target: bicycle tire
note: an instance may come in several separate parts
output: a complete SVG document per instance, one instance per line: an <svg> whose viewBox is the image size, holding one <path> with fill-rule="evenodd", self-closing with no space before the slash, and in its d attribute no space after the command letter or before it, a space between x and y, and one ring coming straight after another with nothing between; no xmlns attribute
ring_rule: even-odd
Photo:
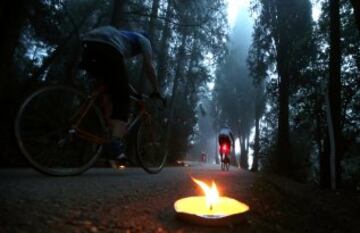
<svg viewBox="0 0 360 233"><path fill-rule="evenodd" d="M78 110L80 105L87 99L86 95L75 89L69 87L57 85L45 87L38 90L25 99L18 112L15 121L15 135L20 149L33 168L44 174L55 176L64 176L77 175L82 173L92 166L101 152L102 146L82 139L70 132L71 119ZM81 123L81 127L85 127L91 125L97 133L105 135L105 124L101 113L97 107L93 105Z"/></svg>
<svg viewBox="0 0 360 233"><path fill-rule="evenodd" d="M142 121L139 127L136 137L136 154L140 165L144 170L150 174L156 174L160 172L163 168L166 162L167 156L166 136L164 128L161 124L154 120L150 117L146 117L145 121Z"/></svg>
<svg viewBox="0 0 360 233"><path fill-rule="evenodd" d="M225 170L228 171L229 171L230 165L229 161L228 163L227 161L225 164Z"/></svg>

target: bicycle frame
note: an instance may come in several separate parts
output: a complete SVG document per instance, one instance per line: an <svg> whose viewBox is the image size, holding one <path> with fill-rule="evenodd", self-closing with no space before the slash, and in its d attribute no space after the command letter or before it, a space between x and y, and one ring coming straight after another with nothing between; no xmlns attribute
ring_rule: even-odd
<svg viewBox="0 0 360 233"><path fill-rule="evenodd" d="M83 130L79 127L82 121L87 114L90 109L95 103L99 96L101 96L105 91L104 87L100 85L100 87L93 91L91 95L88 96L86 101L82 104L77 113L75 113L73 118L75 119L70 133L76 133L78 137L82 138L82 139L90 141L100 145L100 144L104 144L109 142L110 138L108 136L107 138L96 135ZM126 133L132 130L138 121L142 118L150 115L146 110L144 102L144 99L148 99L149 97L145 95L141 95L137 93L135 89L129 84L130 89L132 93L130 95L130 100L133 104L135 102L139 107L139 112L131 121L126 124ZM102 114L103 117L103 111Z"/></svg>

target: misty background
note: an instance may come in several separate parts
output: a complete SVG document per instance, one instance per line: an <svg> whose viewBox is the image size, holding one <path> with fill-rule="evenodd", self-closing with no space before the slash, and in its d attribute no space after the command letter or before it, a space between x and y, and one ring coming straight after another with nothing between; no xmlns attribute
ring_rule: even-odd
<svg viewBox="0 0 360 233"><path fill-rule="evenodd" d="M216 70L213 78L209 81L207 85L209 92L203 95L200 101L198 124L199 138L199 142L190 153L195 160L203 152L207 154L209 162L214 163L218 163L218 145L217 138L219 130L227 124L232 130L235 138L235 149L232 160L233 165L239 166L239 162L241 150L247 147L250 166L252 162L252 150L248 146L253 137L253 127L249 126L249 129L240 128L241 121L249 121L253 116L253 87L252 80L249 74L247 63L248 52L252 41L253 21L250 11L250 1L228 1L228 19L229 27L228 40L226 45L228 52L227 58L220 64L216 64ZM244 142L243 148L240 147L240 142ZM241 100L239 103L235 100ZM226 72L222 71L226 68Z"/></svg>

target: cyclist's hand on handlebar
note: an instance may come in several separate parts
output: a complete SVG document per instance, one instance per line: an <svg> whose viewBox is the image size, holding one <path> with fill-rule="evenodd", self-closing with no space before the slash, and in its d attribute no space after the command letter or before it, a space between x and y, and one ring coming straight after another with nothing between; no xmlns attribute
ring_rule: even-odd
<svg viewBox="0 0 360 233"><path fill-rule="evenodd" d="M151 98L157 99L161 100L165 108L166 104L166 99L162 97L162 95L157 91L152 92L149 96Z"/></svg>

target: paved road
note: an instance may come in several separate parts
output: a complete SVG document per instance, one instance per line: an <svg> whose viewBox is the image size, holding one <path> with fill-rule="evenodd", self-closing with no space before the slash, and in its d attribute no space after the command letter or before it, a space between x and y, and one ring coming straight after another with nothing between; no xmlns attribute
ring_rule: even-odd
<svg viewBox="0 0 360 233"><path fill-rule="evenodd" d="M190 177L216 181L222 193L240 200L251 200L251 188L254 181L254 175L248 172L234 168L229 172L220 172L219 167L203 166L194 167L179 167L165 168L159 175L149 175L139 168L130 168L119 171L108 169L92 169L80 176L72 177L48 177L29 169L23 170L0 170L0 232L136 232L249 232L253 232L248 224L215 228L198 226L182 222L176 218L173 208L174 201L181 197L200 194L200 191Z"/></svg>
<svg viewBox="0 0 360 233"><path fill-rule="evenodd" d="M134 168L117 171L110 169L92 169L80 176L58 178L45 176L32 170L0 170L0 233L35 232L53 233L82 232L118 232L122 233L137 232L193 232L216 233L220 232L263 233L329 233L358 233L360 228L359 216L360 206L360 196L356 193L340 192L333 192L319 189L311 185L300 184L288 179L260 173L256 174L234 168L229 172L221 172L218 167L202 166L165 168L159 175L149 175L140 169ZM251 210L246 223L231 226L217 227L204 227L185 223L177 219L172 204L181 197L200 194L200 190L192 180L191 176L209 181L212 179L216 181L221 193L245 202L250 205Z"/></svg>

